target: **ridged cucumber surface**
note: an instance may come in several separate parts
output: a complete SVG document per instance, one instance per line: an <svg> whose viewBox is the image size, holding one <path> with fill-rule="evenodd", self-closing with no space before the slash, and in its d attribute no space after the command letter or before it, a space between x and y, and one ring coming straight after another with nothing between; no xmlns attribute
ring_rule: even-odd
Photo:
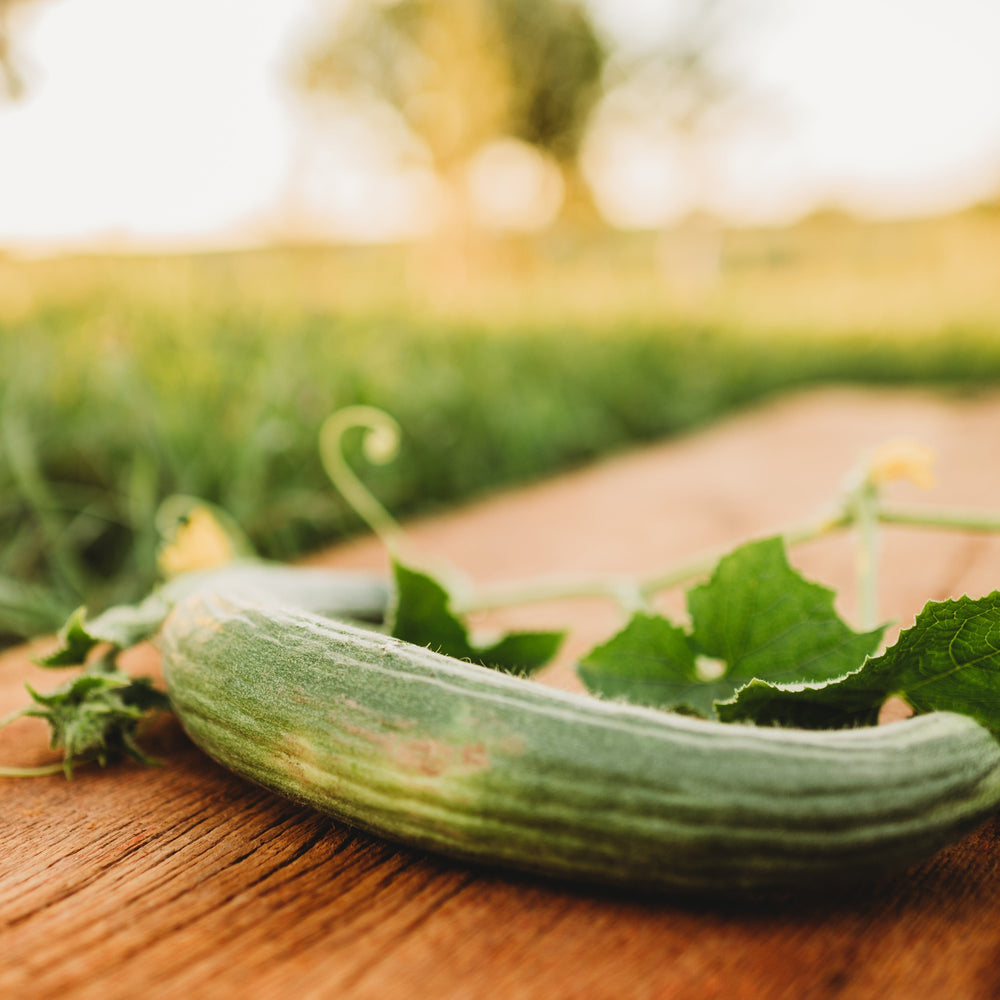
<svg viewBox="0 0 1000 1000"><path fill-rule="evenodd" d="M291 608L266 606L244 597L205 592L175 606L159 637L168 690L178 717L193 741L217 761L250 780L382 837L452 857L566 878L649 889L719 892L791 891L882 876L928 856L989 818L1000 802L1000 745L973 719L943 712L872 728L822 732L716 723L562 692Z"/></svg>

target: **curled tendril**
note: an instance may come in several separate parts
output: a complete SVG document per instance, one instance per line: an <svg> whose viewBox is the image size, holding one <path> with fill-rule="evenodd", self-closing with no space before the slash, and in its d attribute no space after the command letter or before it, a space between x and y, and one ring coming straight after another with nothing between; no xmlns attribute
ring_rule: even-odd
<svg viewBox="0 0 1000 1000"><path fill-rule="evenodd" d="M334 486L353 510L379 537L391 552L397 552L403 539L402 527L361 481L349 465L344 454L344 436L350 429L363 428L362 453L371 464L387 464L398 455L401 438L401 427L389 414L373 406L355 405L339 410L330 415L321 427L319 438L319 452L324 469Z"/></svg>

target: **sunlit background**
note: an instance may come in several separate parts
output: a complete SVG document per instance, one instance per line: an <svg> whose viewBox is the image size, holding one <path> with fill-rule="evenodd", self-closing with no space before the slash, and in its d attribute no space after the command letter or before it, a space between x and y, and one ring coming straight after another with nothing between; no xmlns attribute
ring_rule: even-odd
<svg viewBox="0 0 1000 1000"><path fill-rule="evenodd" d="M946 212L995 197L1000 186L1000 60L996 59L1000 6L978 0L716 0L592 0L582 9L602 49L593 68L579 135L558 164L552 145L517 127L510 57L497 58L488 2L401 3L356 0L6 0L0 7L7 27L9 84L21 97L0 105L0 244L12 249L234 247L293 239L390 241L428 235L452 222L461 198L475 223L493 230L536 231L552 224L566 206L566 170L575 170L604 222L625 229L661 228L701 210L732 223L779 224L831 205L883 218ZM332 61L353 32L361 45L375 38L396 75L371 57L322 66L324 44ZM425 22L410 30L398 23L357 27L359 6L377 14L412 7ZM532 3L498 5L530 12Z"/></svg>
<svg viewBox="0 0 1000 1000"><path fill-rule="evenodd" d="M1000 384L1000 4L968 0L0 0L0 644L56 628L72 609L140 598L156 580L162 504L176 494L212 501L236 520L262 555L287 561L360 530L361 522L329 485L317 453L318 430L329 413L357 403L382 407L400 420L405 440L397 461L374 468L353 439L349 453L380 500L400 517L455 503L693 428L786 389L841 382L986 392Z"/></svg>

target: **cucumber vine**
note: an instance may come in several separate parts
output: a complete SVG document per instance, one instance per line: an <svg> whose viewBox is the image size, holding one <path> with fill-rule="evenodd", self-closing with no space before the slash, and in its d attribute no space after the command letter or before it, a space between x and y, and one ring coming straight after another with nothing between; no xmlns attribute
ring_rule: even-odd
<svg viewBox="0 0 1000 1000"><path fill-rule="evenodd" d="M946 708L970 715L1000 734L1000 594L929 604L892 648L879 652L884 629L878 614L879 527L883 524L980 532L1000 532L1000 513L895 506L884 501L883 486L904 477L922 486L930 485L933 454L912 442L892 442L868 455L850 475L832 505L775 537L751 541L731 551L711 551L643 576L556 576L476 589L452 571L425 572L401 526L352 469L344 449L346 435L361 429L363 457L380 464L397 456L403 431L391 416L370 406L351 406L328 417L319 434L319 455L332 483L352 509L382 539L393 559L393 579L382 606L379 588L357 616L383 610L381 629L409 642L503 671L527 674L551 660L562 633L517 633L484 645L471 635L463 619L468 613L556 598L602 596L617 602L627 619L621 631L581 658L577 674L593 695L724 720L823 728L873 723L887 697L900 696L917 712ZM136 729L147 712L169 708L168 697L144 678L131 678L117 667L117 652L156 634L173 605L198 588L211 587L223 572L228 587L238 582L266 600L322 604L299 570L271 567L253 559L244 536L226 515L193 498L172 498L164 504L162 523L172 535L159 556L166 582L139 606L111 609L91 619L79 610L60 633L59 646L39 663L47 667L83 666L83 671L48 695L29 690L33 704L0 720L0 727L25 716L46 718L52 729L52 747L63 750L62 764L0 769L0 777L72 771L74 765L93 760L103 764L123 755L151 763L136 742ZM799 543L851 528L857 533L860 631L854 631L834 612L832 591L806 580L787 563L786 550ZM689 626L679 625L652 611L651 599L660 592L688 583Z"/></svg>

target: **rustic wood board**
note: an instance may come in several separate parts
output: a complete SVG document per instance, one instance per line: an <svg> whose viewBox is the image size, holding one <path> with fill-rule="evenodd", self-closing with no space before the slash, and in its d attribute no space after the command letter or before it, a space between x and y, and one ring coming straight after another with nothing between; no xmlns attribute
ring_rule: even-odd
<svg viewBox="0 0 1000 1000"><path fill-rule="evenodd" d="M994 998L1000 995L1000 825L994 822L902 877L821 897L764 905L638 898L466 867L391 846L244 783L202 756L168 717L150 731L147 744L166 761L162 768L80 769L71 784L58 777L0 783L0 994L20 998L310 998L646 997L809 998L839 997ZM914 394L878 395L843 390L786 399L685 440L637 452L574 474L413 525L413 540L436 558L452 561L483 582L564 569L639 572L710 546L733 543L802 516L828 497L861 448L909 432L941 450L942 483L933 500L1000 508L1000 400L947 401ZM885 612L905 624L928 597L986 593L1000 581L1000 543L988 539L892 532L886 538ZM615 628L615 612L596 602L563 602L493 615L484 624L573 624L574 638L547 682L571 685L568 665L581 648ZM842 610L851 615L851 549L843 538L798 549L795 560L809 575L846 590ZM45 685L28 656L46 643L0 656L0 715L22 703L24 680ZM41 724L24 719L0 734L0 760L23 765L48 759ZM326 564L372 568L384 565L378 544L364 540L323 555ZM156 653L147 647L128 654L129 669L156 673Z"/></svg>

